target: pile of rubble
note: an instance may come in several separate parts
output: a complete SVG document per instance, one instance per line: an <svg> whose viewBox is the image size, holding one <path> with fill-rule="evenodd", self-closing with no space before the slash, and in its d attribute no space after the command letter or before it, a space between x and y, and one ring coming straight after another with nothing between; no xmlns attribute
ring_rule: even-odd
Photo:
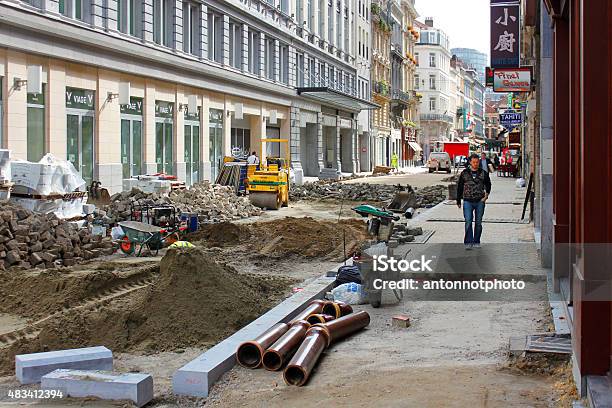
<svg viewBox="0 0 612 408"><path fill-rule="evenodd" d="M188 189L173 191L167 196L156 193L145 193L137 189L116 194L111 197L111 204L106 210L111 223L130 219L132 205L162 205L167 204L176 206L178 211L196 213L201 221L221 222L239 219L261 214L261 209L252 205L246 197L237 196L232 187L210 184L207 180L193 185Z"/></svg>
<svg viewBox="0 0 612 408"><path fill-rule="evenodd" d="M417 203L417 208L425 208L432 207L447 199L448 187L443 185L433 185L431 186L427 186L422 188L416 189Z"/></svg>
<svg viewBox="0 0 612 408"><path fill-rule="evenodd" d="M387 203L392 199L398 190L397 186L381 184L357 183L328 182L316 181L318 182L306 183L300 186L292 186L290 193L290 199L295 201L300 200L334 199L339 200L374 202ZM417 207L430 207L446 200L447 194L447 187L440 185L435 185L417 189L415 189L417 200Z"/></svg>
<svg viewBox="0 0 612 408"><path fill-rule="evenodd" d="M53 214L43 215L34 213L17 205L3 202L0 206L0 271L11 267L34 268L55 268L61 266L71 266L86 260L113 253L114 249L110 238L103 238L98 235L92 235L90 230L86 228L79 229L75 224L64 221Z"/></svg>

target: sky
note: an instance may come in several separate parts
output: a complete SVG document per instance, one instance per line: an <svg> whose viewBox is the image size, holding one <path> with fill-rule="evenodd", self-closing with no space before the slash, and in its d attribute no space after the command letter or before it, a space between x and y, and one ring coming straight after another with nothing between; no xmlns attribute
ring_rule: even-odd
<svg viewBox="0 0 612 408"><path fill-rule="evenodd" d="M441 29L446 32L450 39L451 48L474 48L489 55L489 49L490 29L489 25L490 19L490 4L489 0L416 0L415 5L419 16L418 20L423 22L425 17L433 17L435 27Z"/></svg>

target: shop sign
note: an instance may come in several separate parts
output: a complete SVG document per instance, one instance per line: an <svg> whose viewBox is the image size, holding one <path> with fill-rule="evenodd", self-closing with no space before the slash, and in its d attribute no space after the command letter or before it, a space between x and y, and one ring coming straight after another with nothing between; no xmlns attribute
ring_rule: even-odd
<svg viewBox="0 0 612 408"><path fill-rule="evenodd" d="M523 68L512 68L496 69L494 70L493 87L494 92L531 92L531 87L532 69L528 66Z"/></svg>
<svg viewBox="0 0 612 408"><path fill-rule="evenodd" d="M200 112L198 108L197 111L193 113L189 112L188 107L184 105L183 112L184 110L184 119L186 120L195 121L199 121L200 119Z"/></svg>
<svg viewBox="0 0 612 408"><path fill-rule="evenodd" d="M143 98L135 97L130 97L130 104L120 105L120 110L122 114L129 114L142 116L143 112Z"/></svg>
<svg viewBox="0 0 612 408"><path fill-rule="evenodd" d="M491 4L491 68L507 68L518 67L520 64L520 5L518 4L506 4L502 5L496 4Z"/></svg>
<svg viewBox="0 0 612 408"><path fill-rule="evenodd" d="M511 129L522 124L523 120L522 117L522 113L518 112L510 111L505 112L500 114L500 124L506 128Z"/></svg>
<svg viewBox="0 0 612 408"><path fill-rule="evenodd" d="M43 84L42 91L41 93L27 93L27 104L40 105L44 105L45 103L45 94L44 96L45 90L45 84Z"/></svg>
<svg viewBox="0 0 612 408"><path fill-rule="evenodd" d="M69 108L78 109L93 110L95 106L95 91L91 90L75 88L66 87L66 107Z"/></svg>
<svg viewBox="0 0 612 408"><path fill-rule="evenodd" d="M209 109L209 122L214 123L222 123L223 119L223 110L217 109Z"/></svg>
<svg viewBox="0 0 612 408"><path fill-rule="evenodd" d="M174 103L172 102L158 101L156 99L155 104L155 109L156 117L173 119L174 109Z"/></svg>

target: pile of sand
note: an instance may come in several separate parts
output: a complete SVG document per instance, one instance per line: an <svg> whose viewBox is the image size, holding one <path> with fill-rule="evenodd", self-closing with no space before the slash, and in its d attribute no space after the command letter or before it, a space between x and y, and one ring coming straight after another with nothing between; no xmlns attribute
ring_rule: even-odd
<svg viewBox="0 0 612 408"><path fill-rule="evenodd" d="M340 261L344 259L345 247L347 256L360 247L361 243L368 239L365 222L360 219L344 219L339 222L332 220L317 220L310 217L298 218L290 217L277 220L247 224L239 224L225 223L204 225L201 230L189 236L189 240L210 247L232 247L232 251L237 251L236 247L240 246L245 254L274 259L304 258L308 259L319 258L325 260L336 260Z"/></svg>
<svg viewBox="0 0 612 408"><path fill-rule="evenodd" d="M103 345L116 352L129 351L151 352L176 350L188 347L207 347L232 334L258 317L289 295L291 286L296 283L293 279L282 277L240 274L230 267L218 262L210 252L197 248L170 249L163 258L159 267L159 275L151 275L155 283L109 302L96 303L86 296L95 288L109 287L113 272L94 271L89 274L79 273L78 278L83 282L78 291L65 284L47 286L48 293L37 292L35 298L25 297L21 299L21 311L30 311L30 315L41 316L40 309L25 305L49 297L56 297L64 300L50 305L50 312L62 303L78 306L53 316L37 326L32 335L0 348L0 373L10 373L14 368L14 355L18 354L88 346ZM86 307L80 307L75 294L79 293L88 299ZM12 305L19 303L14 299Z"/></svg>

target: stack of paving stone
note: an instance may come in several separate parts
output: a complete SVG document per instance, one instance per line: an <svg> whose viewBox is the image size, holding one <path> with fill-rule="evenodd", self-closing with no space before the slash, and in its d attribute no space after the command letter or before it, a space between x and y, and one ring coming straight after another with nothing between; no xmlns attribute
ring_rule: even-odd
<svg viewBox="0 0 612 408"><path fill-rule="evenodd" d="M83 261L105 255L110 255L115 251L110 238L103 238L98 235L93 235L88 228L78 228L75 224L60 219L53 214L38 214L11 203L1 203L0 208L0 271L11 267L32 268L56 268L60 266L71 266Z"/></svg>
<svg viewBox="0 0 612 408"><path fill-rule="evenodd" d="M405 224L397 223L394 227L392 234L389 241L389 245L392 247L402 244L412 242L415 240L415 236L422 235L423 231L421 227L411 227Z"/></svg>
<svg viewBox="0 0 612 408"><path fill-rule="evenodd" d="M130 219L132 205L174 205L181 212L197 213L201 221L207 221L218 222L235 220L261 214L261 209L252 205L247 198L236 195L232 187L211 184L205 181L195 184L188 189L172 191L169 195L162 195L155 193L145 193L136 189L116 194L111 197L111 204L107 209L107 215L112 223Z"/></svg>
<svg viewBox="0 0 612 408"><path fill-rule="evenodd" d="M448 187L443 185L433 185L431 186L427 186L416 190L417 200L417 208L427 208L432 207L447 199Z"/></svg>

